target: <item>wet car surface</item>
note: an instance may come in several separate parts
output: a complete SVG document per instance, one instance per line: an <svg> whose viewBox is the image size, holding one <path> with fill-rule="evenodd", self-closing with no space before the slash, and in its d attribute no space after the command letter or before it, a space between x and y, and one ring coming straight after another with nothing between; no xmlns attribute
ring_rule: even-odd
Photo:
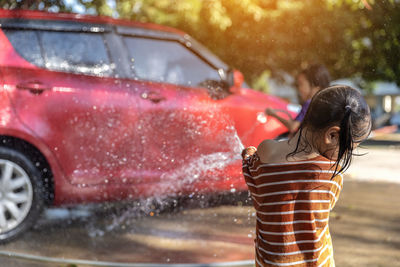
<svg viewBox="0 0 400 267"><path fill-rule="evenodd" d="M142 199L155 196L181 196L199 193L244 191L247 187L242 179L240 153L244 145L256 144L266 138L274 138L286 131L284 126L275 119L266 117L264 110L268 107L280 109L289 116L296 113L289 110L288 103L278 98L243 87L243 76L239 71L230 69L226 64L188 35L178 30L158 25L134 22L102 17L32 11L20 11L0 10L0 46L2 53L0 60L0 116L0 169L1 173L0 216L0 243L9 241L34 225L44 207L86 203Z"/></svg>

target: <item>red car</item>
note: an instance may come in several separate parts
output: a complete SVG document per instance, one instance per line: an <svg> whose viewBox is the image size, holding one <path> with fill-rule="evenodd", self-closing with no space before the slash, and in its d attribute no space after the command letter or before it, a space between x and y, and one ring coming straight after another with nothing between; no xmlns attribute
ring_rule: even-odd
<svg viewBox="0 0 400 267"><path fill-rule="evenodd" d="M265 138L274 138L287 130L277 120L265 117L263 112L267 106L288 111L288 104L280 99L249 89L241 88L243 78L240 72L231 70L227 65L189 36L178 30L161 26L100 17L27 11L0 10L0 242L8 241L29 228L37 220L43 206L143 198L150 196L242 190L246 189L240 170L241 141L246 145L255 145Z"/></svg>

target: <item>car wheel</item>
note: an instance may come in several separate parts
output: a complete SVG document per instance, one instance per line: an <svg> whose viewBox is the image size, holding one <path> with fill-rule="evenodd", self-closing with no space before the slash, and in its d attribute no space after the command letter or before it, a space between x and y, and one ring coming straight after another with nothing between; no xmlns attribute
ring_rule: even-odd
<svg viewBox="0 0 400 267"><path fill-rule="evenodd" d="M10 148L0 147L0 243L5 243L15 238L33 226L37 220L43 209L44 203L44 189L43 184L40 178L40 173L29 159L21 153Z"/></svg>

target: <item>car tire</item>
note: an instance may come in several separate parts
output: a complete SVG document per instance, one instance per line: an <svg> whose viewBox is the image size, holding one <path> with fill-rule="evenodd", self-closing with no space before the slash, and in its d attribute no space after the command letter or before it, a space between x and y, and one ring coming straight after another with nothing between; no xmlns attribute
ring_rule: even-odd
<svg viewBox="0 0 400 267"><path fill-rule="evenodd" d="M0 147L0 244L6 243L21 235L34 225L41 214L44 206L44 189L39 170L34 165L31 160L20 152L6 147Z"/></svg>

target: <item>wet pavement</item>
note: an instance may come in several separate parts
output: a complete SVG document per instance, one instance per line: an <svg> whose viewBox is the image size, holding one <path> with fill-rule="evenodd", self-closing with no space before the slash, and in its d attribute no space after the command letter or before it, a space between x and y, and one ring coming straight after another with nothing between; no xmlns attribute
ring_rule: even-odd
<svg viewBox="0 0 400 267"><path fill-rule="evenodd" d="M47 218L43 219L35 229L26 234L22 238L2 247L2 250L19 253L20 252L48 257L52 257L126 263L211 263L233 261L251 260L253 255L254 216L252 206L226 205L204 208L182 202L179 211L165 210L158 214L151 212L145 216L132 214L131 206L121 210L112 212L108 211L92 211L72 209L67 216L68 211L58 210L47 212Z"/></svg>
<svg viewBox="0 0 400 267"><path fill-rule="evenodd" d="M244 261L250 266L254 256L254 234L255 216L253 208L246 200L246 194L236 198L219 196L202 199L197 198L174 201L138 202L134 203L102 206L82 206L69 209L54 209L47 211L36 227L14 242L0 246L0 251L4 251L56 258L87 260L98 262L171 264L176 263L216 263ZM378 170L383 163L390 181L399 182L395 178L400 176L400 151L399 147L386 148L370 148L368 156L356 158L345 180L344 188L339 201L331 217L330 223L337 266L400 266L400 184L384 182ZM50 266L91 266L82 264L74 265L55 263L47 264L13 258L6 256L0 256L0 266L19 266L23 267ZM364 175L374 173L381 182L359 181L359 174Z"/></svg>

